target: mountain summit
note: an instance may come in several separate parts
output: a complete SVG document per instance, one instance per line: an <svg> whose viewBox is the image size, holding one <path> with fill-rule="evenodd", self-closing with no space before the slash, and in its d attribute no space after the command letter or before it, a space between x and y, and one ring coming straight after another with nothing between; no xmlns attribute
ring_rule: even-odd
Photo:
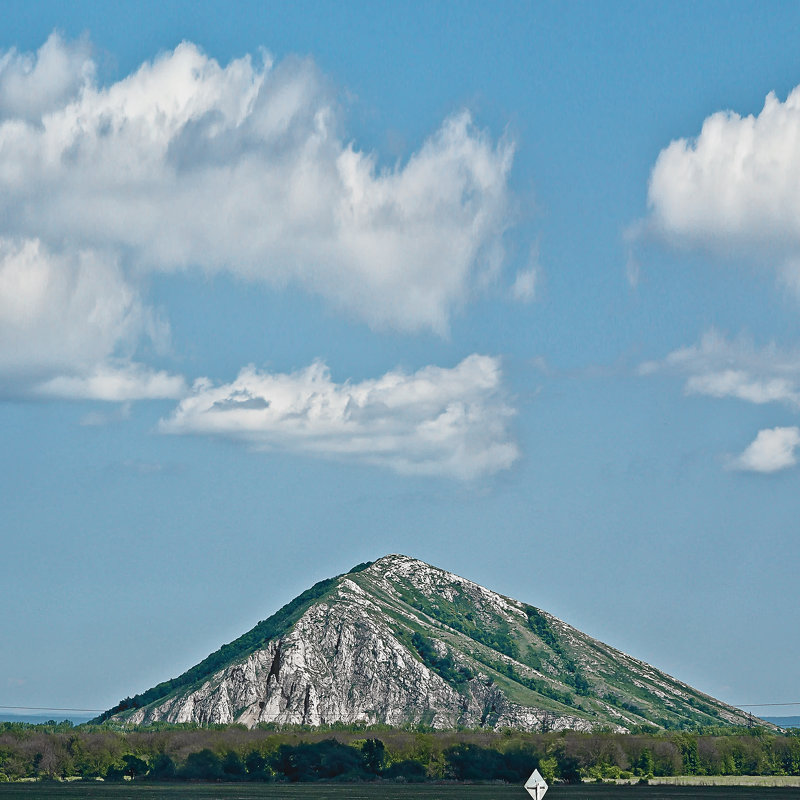
<svg viewBox="0 0 800 800"><path fill-rule="evenodd" d="M173 722L318 725L336 723L424 724L435 728L476 727L542 730L565 728L584 729L606 724L622 730L645 724L669 728L685 724L747 724L747 715L583 633L542 610L498 594L475 583L407 556L389 555L337 577L321 581L234 642L227 644L179 677L123 701L101 717L130 723Z"/></svg>

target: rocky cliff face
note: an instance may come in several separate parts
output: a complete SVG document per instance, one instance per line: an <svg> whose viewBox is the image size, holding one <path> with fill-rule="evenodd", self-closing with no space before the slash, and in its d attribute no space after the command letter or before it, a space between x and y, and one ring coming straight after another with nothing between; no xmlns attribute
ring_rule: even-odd
<svg viewBox="0 0 800 800"><path fill-rule="evenodd" d="M480 727L541 730L565 728L586 729L606 724L622 730L638 724L672 725L685 721L746 724L745 715L584 634L543 611L497 594L472 582L404 556L392 555L324 584L319 597L298 606L278 634L258 643L250 633L230 646L231 661L203 675L195 670L138 698L130 698L107 715L132 723L173 722L318 725L336 723L424 724L435 728ZM273 617L253 630L274 632Z"/></svg>

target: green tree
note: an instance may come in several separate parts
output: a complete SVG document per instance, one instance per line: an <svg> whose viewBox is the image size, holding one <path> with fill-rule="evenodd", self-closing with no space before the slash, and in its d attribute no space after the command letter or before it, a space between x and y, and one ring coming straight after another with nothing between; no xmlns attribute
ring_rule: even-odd
<svg viewBox="0 0 800 800"><path fill-rule="evenodd" d="M178 772L178 777L187 780L195 780L216 781L221 780L224 776L220 759L212 750L207 748L198 752L189 754L184 765Z"/></svg>
<svg viewBox="0 0 800 800"><path fill-rule="evenodd" d="M166 781L170 781L175 779L177 774L176 766L172 758L164 752L157 756L153 762L147 777L151 780Z"/></svg>
<svg viewBox="0 0 800 800"><path fill-rule="evenodd" d="M653 755L650 749L645 748L634 762L632 766L634 771L637 775L644 776L654 773L654 768L655 768Z"/></svg>
<svg viewBox="0 0 800 800"><path fill-rule="evenodd" d="M248 780L255 781L264 781L271 779L271 771L265 758L259 751L253 750L246 756L245 763Z"/></svg>
<svg viewBox="0 0 800 800"><path fill-rule="evenodd" d="M361 748L363 763L365 771L375 775L380 774L384 767L386 762L386 755L384 742L379 739L373 738L369 738L364 743Z"/></svg>
<svg viewBox="0 0 800 800"><path fill-rule="evenodd" d="M304 781L327 780L346 777L353 778L366 777L361 754L356 748L342 744L334 739L328 739L312 744L304 743L294 746L281 744L271 761L271 765L275 772L282 774L291 782Z"/></svg>
<svg viewBox="0 0 800 800"><path fill-rule="evenodd" d="M426 768L424 764L418 760L414 759L406 759L393 763L383 771L383 778L396 779L400 778L407 782L421 782L425 780L427 776Z"/></svg>
<svg viewBox="0 0 800 800"><path fill-rule="evenodd" d="M147 762L136 756L131 754L127 754L123 756L123 764L124 774L132 780L139 776L143 776L147 774L149 768Z"/></svg>
<svg viewBox="0 0 800 800"><path fill-rule="evenodd" d="M226 781L239 781L246 779L246 768L239 755L234 751L228 751L222 763L222 772Z"/></svg>

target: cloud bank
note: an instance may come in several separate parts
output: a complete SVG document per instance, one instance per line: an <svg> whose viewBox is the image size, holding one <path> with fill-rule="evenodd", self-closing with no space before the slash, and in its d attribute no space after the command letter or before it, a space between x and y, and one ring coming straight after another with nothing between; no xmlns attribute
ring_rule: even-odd
<svg viewBox="0 0 800 800"><path fill-rule="evenodd" d="M136 359L142 341L164 348L170 330L139 290L151 273L168 271L226 272L238 278L282 287L293 283L374 328L447 333L451 315L496 276L504 258L502 240L512 206L507 183L515 148L509 140L494 141L463 112L451 116L404 162L385 166L347 140L334 90L309 59L288 58L276 64L266 53L235 59L224 67L187 41L108 86L99 85L88 39L70 43L54 33L36 53L0 52L0 395L103 400L122 404L119 416L93 412L83 419L88 426L128 416L131 401L164 397L181 401L172 415L159 424L163 433L225 436L266 448L384 466L404 474L444 475L467 479L509 468L519 456L508 430L513 411L506 402L498 360L474 354L452 369L428 366L411 375L396 370L369 382L335 384L322 362L286 376L245 368L233 383L217 386L201 378L189 392L183 377L150 368ZM525 302L535 295L535 272L519 275L513 294Z"/></svg>
<svg viewBox="0 0 800 800"><path fill-rule="evenodd" d="M110 252L129 267L144 270L200 269L206 272L221 271L278 286L293 282L377 328L446 333L450 315L497 273L503 258L502 236L509 219L508 175L514 147L508 140L496 143L474 126L467 112L451 116L405 163L380 168L374 155L357 150L342 134L340 115L332 89L310 60L287 58L276 66L266 54L242 57L223 67L187 41L108 87L98 86L86 42L68 43L54 34L35 55L7 52L0 60L0 235L42 241L55 252L65 248Z"/></svg>
<svg viewBox="0 0 800 800"><path fill-rule="evenodd" d="M662 236L675 244L704 247L728 254L745 252L758 260L776 266L781 278L800 291L800 112L800 87L796 87L783 103L770 92L759 115L741 116L731 111L718 112L705 119L698 137L675 140L660 153L651 174L648 195L651 213L650 224Z"/></svg>
<svg viewBox="0 0 800 800"><path fill-rule="evenodd" d="M182 400L172 415L159 424L163 433L216 436L239 440L260 449L307 454L387 467L401 474L445 476L467 480L509 468L518 457L518 448L509 436L509 424L514 412L506 402L498 359L473 354L451 369L429 366L409 375L396 369L379 378L358 383L334 383L326 366L321 361L291 374L269 374L247 366L232 383L216 386L206 379L197 381L190 395Z"/></svg>

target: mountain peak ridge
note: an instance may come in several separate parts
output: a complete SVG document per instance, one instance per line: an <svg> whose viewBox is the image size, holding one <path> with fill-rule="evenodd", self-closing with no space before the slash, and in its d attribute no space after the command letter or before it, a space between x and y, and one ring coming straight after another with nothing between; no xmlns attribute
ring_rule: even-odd
<svg viewBox="0 0 800 800"><path fill-rule="evenodd" d="M425 725L438 728L475 727L541 730L566 727L587 730L601 725L623 730L645 725L676 727L688 724L747 724L745 713L698 691L660 671L581 632L547 612L415 558L393 552L335 577L319 582L231 644L226 645L180 677L127 700L102 716L130 722L229 722L315 725L336 723L355 724Z"/></svg>

